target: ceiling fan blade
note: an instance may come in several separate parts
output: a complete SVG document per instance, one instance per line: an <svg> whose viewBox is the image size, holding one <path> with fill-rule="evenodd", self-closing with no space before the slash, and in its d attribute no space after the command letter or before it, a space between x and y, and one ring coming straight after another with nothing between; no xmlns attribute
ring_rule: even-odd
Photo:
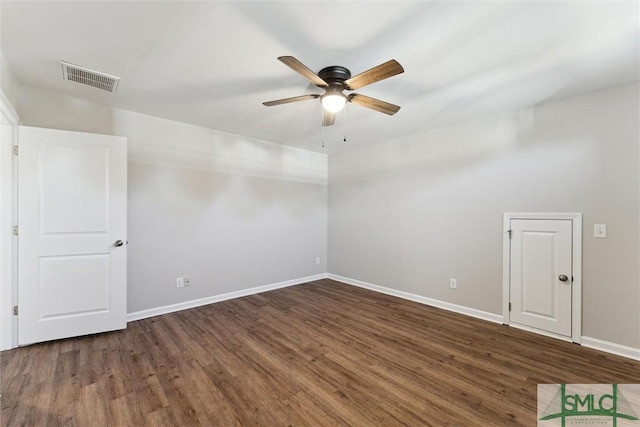
<svg viewBox="0 0 640 427"><path fill-rule="evenodd" d="M293 56L283 56L276 58L280 61L295 71L303 76L316 86L323 87L327 87L328 83L326 82L315 73L303 64Z"/></svg>
<svg viewBox="0 0 640 427"><path fill-rule="evenodd" d="M385 102L377 99L354 93L348 96L349 101L355 104L378 111L389 115L393 115L400 110L400 106Z"/></svg>
<svg viewBox="0 0 640 427"><path fill-rule="evenodd" d="M323 117L322 126L332 126L335 122L336 118L336 114L328 111L327 110L323 108Z"/></svg>
<svg viewBox="0 0 640 427"><path fill-rule="evenodd" d="M263 101L263 105L268 106L273 106L278 105L295 102L311 99L316 99L320 97L320 95L318 94L306 94L308 95L303 95L294 97L286 98L272 101L264 102Z"/></svg>
<svg viewBox="0 0 640 427"><path fill-rule="evenodd" d="M346 88L350 90L354 90L362 87L388 78L404 72L403 67L395 60L393 59L386 62L359 74L345 81Z"/></svg>

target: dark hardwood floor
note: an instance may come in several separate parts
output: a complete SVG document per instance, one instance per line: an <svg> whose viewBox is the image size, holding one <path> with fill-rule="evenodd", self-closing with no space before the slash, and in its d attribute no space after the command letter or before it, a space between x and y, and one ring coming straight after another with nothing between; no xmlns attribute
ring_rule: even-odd
<svg viewBox="0 0 640 427"><path fill-rule="evenodd" d="M640 363L575 345L331 281L323 280L130 323L126 330L18 348L1 353L1 421L3 426L136 426L149 425L188 426L293 426L536 426L536 392L538 383L640 383Z"/></svg>

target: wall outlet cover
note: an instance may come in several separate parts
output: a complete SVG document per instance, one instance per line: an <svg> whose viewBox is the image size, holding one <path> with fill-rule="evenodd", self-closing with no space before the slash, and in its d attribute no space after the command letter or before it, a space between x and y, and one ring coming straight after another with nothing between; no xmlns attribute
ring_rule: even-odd
<svg viewBox="0 0 640 427"><path fill-rule="evenodd" d="M607 228L606 224L594 224L594 234L593 234L595 238L606 238L607 236Z"/></svg>

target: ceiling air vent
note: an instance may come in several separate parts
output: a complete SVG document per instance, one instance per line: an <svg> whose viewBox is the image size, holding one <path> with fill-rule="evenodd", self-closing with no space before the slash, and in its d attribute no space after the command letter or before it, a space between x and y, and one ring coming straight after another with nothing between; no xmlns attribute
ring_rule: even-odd
<svg viewBox="0 0 640 427"><path fill-rule="evenodd" d="M76 65L62 61L61 62L63 73L63 79L87 85L113 93L115 94L120 78L118 77L92 70Z"/></svg>

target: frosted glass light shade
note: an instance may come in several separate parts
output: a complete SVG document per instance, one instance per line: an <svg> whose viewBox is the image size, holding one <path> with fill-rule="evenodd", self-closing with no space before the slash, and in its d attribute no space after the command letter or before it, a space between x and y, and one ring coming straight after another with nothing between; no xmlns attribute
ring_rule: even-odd
<svg viewBox="0 0 640 427"><path fill-rule="evenodd" d="M344 107L346 103L346 99L343 95L339 94L331 94L323 96L321 101L324 108L328 111L334 113L341 111Z"/></svg>

